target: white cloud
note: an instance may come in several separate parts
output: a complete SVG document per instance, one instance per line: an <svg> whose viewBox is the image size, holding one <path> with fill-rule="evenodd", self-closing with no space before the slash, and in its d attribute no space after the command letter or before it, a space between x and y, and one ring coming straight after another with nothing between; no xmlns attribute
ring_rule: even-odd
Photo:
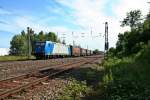
<svg viewBox="0 0 150 100"><path fill-rule="evenodd" d="M85 32L88 36L89 37L82 38L80 34L80 38L76 39L76 43L79 44L79 42L82 46L86 47L86 45L89 45L89 48L94 48L92 49L98 48L102 50L103 50L103 47L104 41L103 37L99 38L92 37L91 39L90 32L91 26L92 28L94 37L98 35L98 33L103 33L104 35L104 22L113 19L108 17L107 17L102 10L107 2L107 0L103 1L105 0L74 0L71 2L70 3L65 0L60 0L62 1L58 1L58 2L71 8L72 9L74 9L74 13L73 11L72 16L74 16L76 20L75 19L74 24L81 26L84 29L81 31L85 31ZM114 41L110 44L114 46L117 39L117 35L109 35L114 37L113 38ZM112 33L110 34L114 34L113 31L111 31ZM114 25L113 23L112 27ZM78 34L79 36L79 33Z"/></svg>
<svg viewBox="0 0 150 100"><path fill-rule="evenodd" d="M59 32L59 37L62 37L62 34L66 33L66 40L68 44L72 44L73 39L77 44L81 44L81 46L86 47L89 45L88 47L94 49L98 48L103 51L104 43L104 37L95 37L99 35L99 33L103 33L104 35L104 25L105 21L108 21L109 25L109 37L110 47L115 46L115 44L117 40L117 36L119 32L124 32L125 30L129 30L129 28L128 27L122 28L120 26L120 21L125 17L126 13L130 11L131 10L140 9L144 15L148 13L148 7L147 0L121 0L115 4L110 8L108 9L112 9L114 15L111 16L106 14L105 9L107 9L106 5L110 0L61 0L57 0L58 3L62 5L66 6L71 9L72 9L72 11L66 14L66 12L61 8L50 9L48 8L51 12L61 14L64 16L68 16L72 17L73 20L71 22L76 25L82 28L78 30L73 30L64 26L52 26L47 23L50 20L55 19L55 18L51 16L47 16L47 18L44 18L39 20L38 17L28 16L19 16L14 19L13 19L12 23L15 25L10 27L14 27L14 29L9 27L2 27L5 28L10 29L17 30L17 32L20 32L20 30L24 29L29 26L33 28L36 32L38 32L42 30L46 31L50 31ZM74 34L79 37L72 37L71 32L72 31L76 32ZM93 31L92 38L90 32L91 30L91 26ZM81 33L86 33L84 38L83 38ZM69 19L64 19L67 20Z"/></svg>
<svg viewBox="0 0 150 100"><path fill-rule="evenodd" d="M97 35L97 33L103 33L104 35L104 22L107 21L109 22L109 38L110 46L115 46L116 40L117 42L117 37L118 33L123 32L126 30L130 30L129 29L128 27L122 28L120 26L120 21L125 17L126 13L132 10L139 9L141 10L143 14L146 14L148 10L148 8L147 1L139 0L120 0L116 5L111 8L115 16L111 16L111 17L106 15L106 12L104 12L104 8L107 8L106 5L109 1L110 0L73 0L69 2L68 0L57 0L57 2L68 7L75 10L72 12L72 16L74 16L76 20L74 20L74 23L82 27L86 33L90 34L90 27L94 28L93 29L93 35ZM104 39L102 37L98 39L91 39L91 37L88 37L84 39L80 38L76 39L77 44L78 43L81 43L84 47L88 44L92 48L101 48L99 49L103 50Z"/></svg>
<svg viewBox="0 0 150 100"><path fill-rule="evenodd" d="M124 18L126 14L126 12L128 12L132 10L135 10L140 9L141 10L143 15L146 15L148 12L148 7L149 7L147 2L149 1L147 0L120 0L120 1L119 5L114 8L114 12L115 12L118 18Z"/></svg>

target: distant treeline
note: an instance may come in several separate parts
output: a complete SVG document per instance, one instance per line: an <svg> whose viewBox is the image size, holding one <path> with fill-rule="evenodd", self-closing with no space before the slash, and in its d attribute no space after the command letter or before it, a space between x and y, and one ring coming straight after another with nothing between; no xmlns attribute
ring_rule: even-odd
<svg viewBox="0 0 150 100"><path fill-rule="evenodd" d="M10 54L13 55L28 55L29 42L30 44L31 52L34 47L34 43L37 41L44 41L48 40L46 41L60 42L60 41L57 36L54 32L46 32L40 31L42 32L36 33L32 30L34 29L28 27L27 30L27 32L24 31L24 30L21 32L22 33L14 36L13 37L10 43L11 47L10 48ZM30 43L29 40L29 35L30 37Z"/></svg>
<svg viewBox="0 0 150 100"><path fill-rule="evenodd" d="M113 56L122 57L136 54L137 53L142 49L144 48L144 46L148 44L148 41L150 41L150 14L148 14L143 20L142 15L140 10L133 10L135 11L131 11L128 13L127 14L126 18L123 20L121 26L129 26L131 29L131 31L127 31L123 33L120 33L118 36L118 40L116 44L116 48L110 48L109 53Z"/></svg>

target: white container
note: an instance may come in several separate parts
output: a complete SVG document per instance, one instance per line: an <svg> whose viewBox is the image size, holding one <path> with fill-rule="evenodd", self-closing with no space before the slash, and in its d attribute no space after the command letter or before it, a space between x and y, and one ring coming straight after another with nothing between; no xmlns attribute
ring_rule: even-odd
<svg viewBox="0 0 150 100"><path fill-rule="evenodd" d="M69 55L69 46L62 44L58 43L54 43L54 48L52 54L55 55Z"/></svg>

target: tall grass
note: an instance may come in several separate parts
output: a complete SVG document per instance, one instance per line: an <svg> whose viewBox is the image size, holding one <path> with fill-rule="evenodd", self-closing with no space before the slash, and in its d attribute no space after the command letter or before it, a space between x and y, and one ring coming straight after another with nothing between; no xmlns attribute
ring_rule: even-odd
<svg viewBox="0 0 150 100"><path fill-rule="evenodd" d="M105 74L103 78L103 99L112 100L149 100L150 98L150 46L147 46L147 47L137 54L137 56L133 57L125 58L121 59L113 58L108 59L104 64L105 68Z"/></svg>

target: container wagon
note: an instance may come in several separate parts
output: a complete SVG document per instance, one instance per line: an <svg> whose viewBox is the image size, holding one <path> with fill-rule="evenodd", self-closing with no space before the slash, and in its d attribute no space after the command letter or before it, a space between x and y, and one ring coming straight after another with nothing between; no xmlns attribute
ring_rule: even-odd
<svg viewBox="0 0 150 100"><path fill-rule="evenodd" d="M83 48L80 48L80 55L82 56L86 56L86 54L87 50Z"/></svg>
<svg viewBox="0 0 150 100"><path fill-rule="evenodd" d="M90 55L93 55L93 51L91 49L90 51Z"/></svg>
<svg viewBox="0 0 150 100"><path fill-rule="evenodd" d="M87 49L87 54L85 55L90 56L91 55L91 51Z"/></svg>
<svg viewBox="0 0 150 100"><path fill-rule="evenodd" d="M78 57L76 56L80 56L80 48L78 47L70 46L71 54L71 56Z"/></svg>

